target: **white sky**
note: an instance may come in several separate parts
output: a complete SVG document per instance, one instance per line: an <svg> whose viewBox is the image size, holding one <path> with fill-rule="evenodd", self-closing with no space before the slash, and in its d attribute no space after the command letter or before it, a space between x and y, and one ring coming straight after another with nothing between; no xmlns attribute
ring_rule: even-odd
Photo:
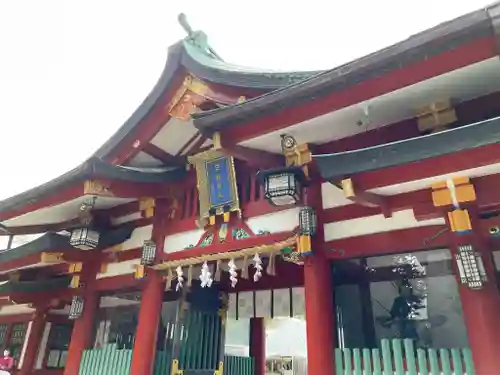
<svg viewBox="0 0 500 375"><path fill-rule="evenodd" d="M489 4L492 0L342 1L310 0L306 1L258 0L243 2L224 0L192 0L188 1L156 0L89 0L85 1L61 0L13 0L0 2L0 101L1 169L0 200L47 181L73 168L83 161L111 136L143 100L158 79L164 65L168 46L186 35L177 22L177 13L184 12L193 28L205 31L213 48L228 62L249 66L295 70L327 69L387 46L434 25Z"/></svg>

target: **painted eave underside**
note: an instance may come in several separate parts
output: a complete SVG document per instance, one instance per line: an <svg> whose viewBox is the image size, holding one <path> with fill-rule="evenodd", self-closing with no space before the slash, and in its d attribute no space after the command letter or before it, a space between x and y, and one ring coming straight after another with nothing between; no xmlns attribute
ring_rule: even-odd
<svg viewBox="0 0 500 375"><path fill-rule="evenodd" d="M17 247L0 252L0 263L8 262L19 259L25 258L31 255L38 254L45 252L61 252L65 253L72 252L79 252L80 250L76 249L69 244L69 237L53 232L49 232L29 242ZM100 238L98 249L105 249L124 242L130 238L134 228L129 225L123 225L121 227L104 232Z"/></svg>
<svg viewBox="0 0 500 375"><path fill-rule="evenodd" d="M92 179L105 179L119 181L123 181L145 183L159 183L174 182L183 178L186 172L183 168L166 170L142 170L135 168L111 165L95 157L92 157L79 166L63 175L39 186L4 200L0 202L0 213L7 212L35 203L55 193L71 187L80 182Z"/></svg>
<svg viewBox="0 0 500 375"><path fill-rule="evenodd" d="M327 181L338 180L359 173L372 171L415 162L457 152L500 143L500 118L492 119L449 130L405 140L362 149L325 155L313 155L314 159L322 177Z"/></svg>
<svg viewBox="0 0 500 375"><path fill-rule="evenodd" d="M221 60L218 56L214 56L210 50L204 33L199 31L170 47L165 65L160 77L153 89L143 102L120 128L93 156L105 159L124 139L134 129L150 114L155 106L160 105L165 93L175 86L175 77L189 72L200 79L217 84L244 89L252 89L262 93L278 89L321 73L321 71L307 72L285 72L269 71L232 65Z"/></svg>
<svg viewBox="0 0 500 375"><path fill-rule="evenodd" d="M30 281L8 281L0 285L0 295L7 295L11 293L23 293L44 292L57 290L64 289L68 288L71 280L71 276L64 276L60 277L51 279Z"/></svg>
<svg viewBox="0 0 500 375"><path fill-rule="evenodd" d="M254 120L260 117L273 114L282 110L309 102L333 92L341 91L349 87L426 59L430 56L437 55L482 38L498 35L498 4L489 8L476 11L444 23L415 35L401 42L364 57L290 85L267 93L238 104L193 114L194 124L203 134L210 135L214 132Z"/></svg>

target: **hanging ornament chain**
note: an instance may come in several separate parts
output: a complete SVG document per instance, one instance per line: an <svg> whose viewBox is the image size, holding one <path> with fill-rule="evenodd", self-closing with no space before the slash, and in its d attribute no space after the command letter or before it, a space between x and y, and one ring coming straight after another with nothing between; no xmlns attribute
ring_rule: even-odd
<svg viewBox="0 0 500 375"><path fill-rule="evenodd" d="M254 282L257 282L262 276L263 267L262 264L262 260L259 255L259 254L256 253L253 258L254 265L255 269L254 278L253 276Z"/></svg>
<svg viewBox="0 0 500 375"><path fill-rule="evenodd" d="M199 278L201 282L201 287L203 288L207 287L211 287L211 286L213 282L212 275L209 269L207 262L205 261L202 266L201 271L200 277Z"/></svg>
<svg viewBox="0 0 500 375"><path fill-rule="evenodd" d="M177 279L176 291L179 291L183 286L184 279L182 267L178 266L176 269Z"/></svg>
<svg viewBox="0 0 500 375"><path fill-rule="evenodd" d="M235 287L238 282L238 279L237 268L235 263L233 259L231 259L228 263L229 270L228 270L230 277L231 284L232 288L236 288Z"/></svg>

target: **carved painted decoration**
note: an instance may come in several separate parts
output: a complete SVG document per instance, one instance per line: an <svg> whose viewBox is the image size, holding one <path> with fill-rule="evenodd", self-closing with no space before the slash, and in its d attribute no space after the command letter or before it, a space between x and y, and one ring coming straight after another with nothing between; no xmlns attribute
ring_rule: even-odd
<svg viewBox="0 0 500 375"><path fill-rule="evenodd" d="M226 241L228 233L228 225L227 223L223 223L220 227L218 234L218 239L220 243L224 243Z"/></svg>
<svg viewBox="0 0 500 375"><path fill-rule="evenodd" d="M199 247L204 247L208 246L212 244L215 236L214 237L214 233L210 232L206 233L201 242L199 245Z"/></svg>
<svg viewBox="0 0 500 375"><path fill-rule="evenodd" d="M239 240L247 238L251 237L250 236L248 232L241 228L233 228L232 231L232 236L234 240Z"/></svg>
<svg viewBox="0 0 500 375"><path fill-rule="evenodd" d="M169 110L169 115L183 121L189 121L191 113L194 113L201 104L206 101L206 93L208 88L204 83L192 76L187 76L184 81L182 86L177 92L171 103Z"/></svg>
<svg viewBox="0 0 500 375"><path fill-rule="evenodd" d="M280 250L281 258L285 261L293 263L300 265L304 265L304 259L303 254L299 252L296 248L292 247L286 247Z"/></svg>

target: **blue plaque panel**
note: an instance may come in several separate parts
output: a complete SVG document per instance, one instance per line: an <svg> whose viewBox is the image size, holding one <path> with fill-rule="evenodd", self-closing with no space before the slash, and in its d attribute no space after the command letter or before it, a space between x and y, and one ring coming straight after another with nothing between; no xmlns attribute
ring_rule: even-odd
<svg viewBox="0 0 500 375"><path fill-rule="evenodd" d="M208 183L209 197L209 205L213 208L233 203L235 199L232 187L231 170L230 166L231 166L229 157L222 157L210 161L206 161L206 170Z"/></svg>

